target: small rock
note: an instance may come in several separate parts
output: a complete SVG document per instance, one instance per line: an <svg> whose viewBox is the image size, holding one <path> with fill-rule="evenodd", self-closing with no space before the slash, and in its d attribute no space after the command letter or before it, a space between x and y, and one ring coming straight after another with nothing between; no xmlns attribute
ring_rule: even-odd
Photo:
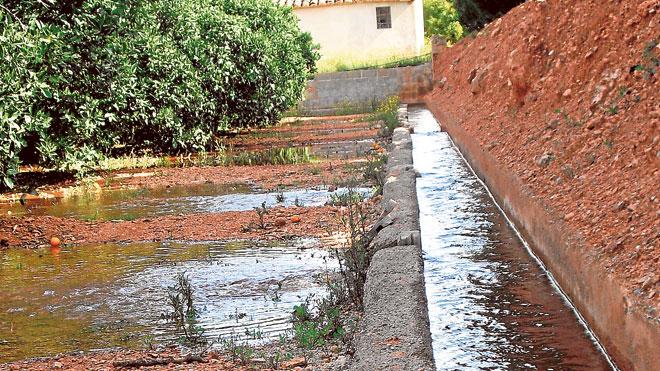
<svg viewBox="0 0 660 371"><path fill-rule="evenodd" d="M652 287L657 281L658 280L654 277L650 275L647 275L643 281L642 286L641 286L643 290L646 290Z"/></svg>
<svg viewBox="0 0 660 371"><path fill-rule="evenodd" d="M57 361L53 363L53 368L58 369L59 369L63 368L63 364L61 362Z"/></svg>
<svg viewBox="0 0 660 371"><path fill-rule="evenodd" d="M276 227L282 227L286 225L286 219L282 218L277 218L274 223Z"/></svg>
<svg viewBox="0 0 660 371"><path fill-rule="evenodd" d="M619 202L611 209L614 211L619 211L623 210L628 206L628 202L625 200Z"/></svg>
<svg viewBox="0 0 660 371"><path fill-rule="evenodd" d="M488 73L488 68L485 68L478 71L473 79L471 79L470 84L471 91L474 95L475 94L481 91L482 89L483 82Z"/></svg>
<svg viewBox="0 0 660 371"><path fill-rule="evenodd" d="M566 98L570 97L572 94L572 89L567 89L563 92L562 96Z"/></svg>
<svg viewBox="0 0 660 371"><path fill-rule="evenodd" d="M551 153L546 153L538 158L537 160L537 164L541 167L546 167L553 161L554 157Z"/></svg>
<svg viewBox="0 0 660 371"><path fill-rule="evenodd" d="M301 357L297 357L299 358L294 358L288 361L284 362L281 363L280 367L284 369L288 369L296 367L303 367L307 365L307 363L305 359Z"/></svg>
<svg viewBox="0 0 660 371"><path fill-rule="evenodd" d="M335 185L330 185L328 188L328 192L335 192L337 188Z"/></svg>
<svg viewBox="0 0 660 371"><path fill-rule="evenodd" d="M475 78L477 74L478 70L479 69L475 68L470 71L467 81L471 84L472 82Z"/></svg>

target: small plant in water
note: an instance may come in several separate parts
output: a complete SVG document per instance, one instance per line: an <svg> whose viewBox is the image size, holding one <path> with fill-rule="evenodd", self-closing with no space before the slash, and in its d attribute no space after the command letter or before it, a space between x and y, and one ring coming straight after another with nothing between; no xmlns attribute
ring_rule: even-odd
<svg viewBox="0 0 660 371"><path fill-rule="evenodd" d="M364 202L364 195L361 193L351 188L347 192L341 193L334 193L330 195L330 199L327 203L328 205L337 206L348 206L357 203Z"/></svg>
<svg viewBox="0 0 660 371"><path fill-rule="evenodd" d="M284 203L285 201L285 197L282 186L281 188L280 186L277 187L276 202L279 203Z"/></svg>
<svg viewBox="0 0 660 371"><path fill-rule="evenodd" d="M298 197L296 197L294 203L295 206L298 207L304 207L304 203L301 201L300 201Z"/></svg>
<svg viewBox="0 0 660 371"><path fill-rule="evenodd" d="M83 219L88 222L97 221L99 218L100 214L98 209L96 209L94 214L88 216Z"/></svg>
<svg viewBox="0 0 660 371"><path fill-rule="evenodd" d="M175 325L177 331L182 333L180 340L181 345L198 350L200 354L205 353L208 348L208 341L204 335L204 329L197 324L198 313L194 305L193 295L194 291L188 277L185 272L177 274L175 286L168 287L168 303L171 309L171 313L167 316L171 323Z"/></svg>
<svg viewBox="0 0 660 371"><path fill-rule="evenodd" d="M152 335L145 335L141 340L142 344L146 350L153 350L155 349L154 342L154 336Z"/></svg>
<svg viewBox="0 0 660 371"><path fill-rule="evenodd" d="M255 207L254 209L258 217L259 221L259 227L262 229L266 229L265 216L265 215L269 213L269 211L266 205L266 204L265 200L260 207Z"/></svg>

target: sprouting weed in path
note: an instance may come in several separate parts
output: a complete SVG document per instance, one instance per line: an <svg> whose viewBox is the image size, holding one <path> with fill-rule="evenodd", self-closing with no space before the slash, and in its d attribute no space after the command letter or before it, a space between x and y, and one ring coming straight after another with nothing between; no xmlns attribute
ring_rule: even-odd
<svg viewBox="0 0 660 371"><path fill-rule="evenodd" d="M366 159L367 161L363 176L366 181L373 183L375 190L374 195L382 194L382 190L384 186L386 177L385 168L388 159L387 155L383 154L368 154Z"/></svg>
<svg viewBox="0 0 660 371"><path fill-rule="evenodd" d="M367 217L366 211L362 202L354 202L346 207L346 211L341 217L341 221L347 230L349 235L347 247L344 250L335 252L339 257L340 272L345 283L349 299L357 308L362 309L363 302L364 286L366 279L367 272L370 262L370 257L368 251L370 240L368 232Z"/></svg>

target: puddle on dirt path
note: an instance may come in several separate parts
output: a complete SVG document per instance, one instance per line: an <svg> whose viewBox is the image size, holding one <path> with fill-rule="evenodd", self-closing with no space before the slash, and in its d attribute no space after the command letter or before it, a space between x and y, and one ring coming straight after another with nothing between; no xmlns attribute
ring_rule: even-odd
<svg viewBox="0 0 660 371"><path fill-rule="evenodd" d="M129 190L110 190L62 199L39 200L23 206L19 204L0 206L0 214L6 214L9 210L15 215L47 215L59 217L73 217L85 220L130 220L147 217L184 214L251 210L265 202L267 206L292 206L296 205L310 207L324 205L332 199L348 192L348 188L340 188L333 192L321 188L283 191L280 195L284 197L284 202L278 202L278 192L260 193L246 184L217 185L211 184L189 186L178 186L169 188ZM353 190L366 197L370 196L371 190L367 188L356 188Z"/></svg>
<svg viewBox="0 0 660 371"><path fill-rule="evenodd" d="M284 243L230 242L180 243L148 243L121 245L84 246L61 249L61 251L12 249L0 252L0 340L0 362L71 351L116 347L139 347L147 336L154 336L156 341L174 341L178 336L171 325L161 318L161 314L169 312L167 304L167 286L173 286L178 273L186 271L193 286L199 324L211 338L244 333L246 329L262 334L264 339L273 338L289 327L292 308L311 294L323 295L326 289L320 282L337 264L327 251L318 248L319 242L313 239L301 239Z"/></svg>
<svg viewBox="0 0 660 371"><path fill-rule="evenodd" d="M420 107L410 107L409 120L415 127L413 138L414 167L422 174L416 183L420 207L422 242L425 258L425 277L435 361L438 369L536 369L551 370L568 369L595 370L610 369L607 362L544 272L526 250L477 179L460 157L446 133L440 131L437 123L429 111Z"/></svg>

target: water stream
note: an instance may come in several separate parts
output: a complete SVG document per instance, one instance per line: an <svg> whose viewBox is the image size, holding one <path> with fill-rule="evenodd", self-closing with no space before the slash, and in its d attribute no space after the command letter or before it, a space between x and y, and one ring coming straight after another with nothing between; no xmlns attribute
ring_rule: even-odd
<svg viewBox="0 0 660 371"><path fill-rule="evenodd" d="M266 243L255 241L245 241L190 243L138 243L123 245L78 246L65 248L60 251L15 249L0 252L0 363L29 357L53 355L62 352L117 347L143 347L145 338L153 336L156 343L175 341L179 335L172 324L161 318L161 314L172 312L167 303L167 288L174 285L177 273L186 272L194 290L194 301L199 314L198 323L211 339L245 334L246 330L256 335L256 340L270 340L289 328L293 306L302 302L310 295L324 295L323 278L338 265L316 239L299 239L287 242Z"/></svg>
<svg viewBox="0 0 660 371"><path fill-rule="evenodd" d="M332 200L351 191L357 192L366 198L370 197L372 190L368 188L339 188L331 192L325 187L285 190L278 192L262 192L246 184L208 184L177 186L168 188L108 190L60 199L41 199L30 201L24 206L17 202L11 205L0 205L0 214L6 214L9 210L15 215L49 215L59 217L72 217L89 220L129 220L146 217L156 217L170 215L201 213L215 213L233 211L247 211L260 206L265 202L267 207L278 206L292 206L296 205L308 207L321 206ZM284 198L278 201L278 196Z"/></svg>
<svg viewBox="0 0 660 371"><path fill-rule="evenodd" d="M490 197L487 191L467 166L446 133L442 132L430 111L421 107L410 107L409 120L415 127L413 138L413 152L415 167L422 175L416 183L420 208L422 242L425 258L425 276L435 363L439 370L472 369L608 370L611 366L561 295L552 284L545 272L528 252Z"/></svg>

